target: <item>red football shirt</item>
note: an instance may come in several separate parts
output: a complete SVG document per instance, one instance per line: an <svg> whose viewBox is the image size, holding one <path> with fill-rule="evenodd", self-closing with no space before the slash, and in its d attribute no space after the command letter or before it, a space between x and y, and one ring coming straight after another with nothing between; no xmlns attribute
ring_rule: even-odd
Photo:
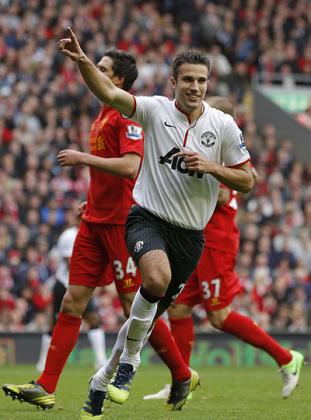
<svg viewBox="0 0 311 420"><path fill-rule="evenodd" d="M90 183L87 200L87 207L83 219L89 222L111 224L124 224L126 220L129 208L133 204L132 191L135 181L129 179L111 175L103 171L94 168L90 168ZM92 125L89 138L90 144L90 153L97 156L106 158L119 157L128 153L134 153L143 156L143 131L140 125L128 119L123 118L118 111L110 107L104 107Z"/></svg>
<svg viewBox="0 0 311 420"><path fill-rule="evenodd" d="M224 205L217 205L213 214L204 231L205 239L205 246L209 248L220 250L232 254L237 255L239 247L239 238L240 236L239 231L235 222L235 218L238 209L237 192L229 189L230 195L229 201Z"/></svg>

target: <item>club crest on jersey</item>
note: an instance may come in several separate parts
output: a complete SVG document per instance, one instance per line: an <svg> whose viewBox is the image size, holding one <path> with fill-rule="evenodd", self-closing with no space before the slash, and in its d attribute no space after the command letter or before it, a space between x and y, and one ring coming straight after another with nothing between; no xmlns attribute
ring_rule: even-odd
<svg viewBox="0 0 311 420"><path fill-rule="evenodd" d="M134 249L134 253L138 253L143 247L144 243L144 241L140 241L136 242Z"/></svg>
<svg viewBox="0 0 311 420"><path fill-rule="evenodd" d="M239 135L240 141L239 146L242 150L242 148L246 148L246 143L245 145L244 139L242 133Z"/></svg>
<svg viewBox="0 0 311 420"><path fill-rule="evenodd" d="M205 146L206 147L211 147L215 145L216 135L214 133L207 131L201 135L202 141L201 139L201 144Z"/></svg>
<svg viewBox="0 0 311 420"><path fill-rule="evenodd" d="M141 140L142 138L142 128L138 126L134 125L128 125L127 128L126 136L130 139L133 140Z"/></svg>

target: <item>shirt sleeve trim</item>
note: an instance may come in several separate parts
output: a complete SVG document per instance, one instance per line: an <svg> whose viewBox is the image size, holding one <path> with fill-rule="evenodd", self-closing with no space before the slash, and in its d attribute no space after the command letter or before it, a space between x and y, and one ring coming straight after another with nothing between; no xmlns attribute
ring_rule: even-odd
<svg viewBox="0 0 311 420"><path fill-rule="evenodd" d="M239 168L246 164L247 162L251 162L250 161L249 157L248 159L238 164L230 166L226 166L229 168Z"/></svg>
<svg viewBox="0 0 311 420"><path fill-rule="evenodd" d="M119 155L122 157L127 154L133 154L137 155L142 158L143 158L143 151L137 150L129 150L124 152L123 152Z"/></svg>
<svg viewBox="0 0 311 420"><path fill-rule="evenodd" d="M134 100L134 105L132 113L128 116L127 116L123 114L122 115L123 118L126 119L131 119L134 115L136 112L137 105L136 98L133 94L132 96Z"/></svg>

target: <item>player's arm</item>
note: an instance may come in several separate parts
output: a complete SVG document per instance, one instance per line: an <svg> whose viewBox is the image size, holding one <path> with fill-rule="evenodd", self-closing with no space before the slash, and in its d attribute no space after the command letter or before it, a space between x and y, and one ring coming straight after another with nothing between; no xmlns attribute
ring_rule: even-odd
<svg viewBox="0 0 311 420"><path fill-rule="evenodd" d="M106 172L112 175L126 178L135 179L138 173L141 162L141 158L138 154L132 153L127 153L120 157L110 158L99 157L91 154L69 149L61 150L57 157L58 161L61 166L67 166L86 165Z"/></svg>
<svg viewBox="0 0 311 420"><path fill-rule="evenodd" d="M253 165L251 163L251 171L253 179L253 185L254 187L259 180L260 180L260 176L259 174ZM239 192L237 196L238 200L244 199L243 198L245 193Z"/></svg>
<svg viewBox="0 0 311 420"><path fill-rule="evenodd" d="M222 165L217 164L213 162L206 161L206 168L204 172L208 173L215 177L219 181L227 186L232 189L243 193L247 193L252 189L253 185L253 179L249 162L245 163L241 167L233 168L226 167Z"/></svg>
<svg viewBox="0 0 311 420"><path fill-rule="evenodd" d="M234 190L245 193L249 192L253 186L253 177L251 171L251 167L249 161L238 167L230 168L208 160L203 156L196 152L192 151L183 151L177 153L175 156L183 157L186 168L190 171L209 174L215 177L219 181Z"/></svg>
<svg viewBox="0 0 311 420"><path fill-rule="evenodd" d="M135 100L133 96L127 92L115 86L111 80L101 72L97 68L91 60L86 55L81 48L77 39L71 28L68 28L68 37L61 39L58 43L59 49L66 55L76 62L80 72L85 82L89 88L102 102L115 108L123 114L128 116L132 115L135 107Z"/></svg>
<svg viewBox="0 0 311 420"><path fill-rule="evenodd" d="M217 201L217 205L224 205L228 203L230 199L230 192L228 189L221 186L220 185Z"/></svg>

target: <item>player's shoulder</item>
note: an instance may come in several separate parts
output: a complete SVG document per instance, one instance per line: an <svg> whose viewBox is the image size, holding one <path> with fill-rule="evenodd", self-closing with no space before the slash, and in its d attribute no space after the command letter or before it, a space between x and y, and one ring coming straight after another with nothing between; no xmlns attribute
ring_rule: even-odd
<svg viewBox="0 0 311 420"><path fill-rule="evenodd" d="M154 95L153 97L155 101L160 102L158 103L166 104L168 105L173 103L173 101L168 98L169 97L158 95Z"/></svg>
<svg viewBox="0 0 311 420"><path fill-rule="evenodd" d="M154 96L140 96L136 97L136 100L139 101L144 104L148 104L147 103L153 106L157 106L166 107L172 106L173 101L164 96L156 95L152 95Z"/></svg>
<svg viewBox="0 0 311 420"><path fill-rule="evenodd" d="M176 108L175 105L175 101L164 96L154 95L156 96L153 96L154 100L152 109L154 114L154 116L158 118L159 115L162 115L163 118L172 112L174 112ZM155 110L158 112L154 112Z"/></svg>
<svg viewBox="0 0 311 420"><path fill-rule="evenodd" d="M235 134L239 132L239 129L237 125L232 116L220 110L210 106L209 104L205 102L205 117L209 122L215 129L219 129L223 132Z"/></svg>

